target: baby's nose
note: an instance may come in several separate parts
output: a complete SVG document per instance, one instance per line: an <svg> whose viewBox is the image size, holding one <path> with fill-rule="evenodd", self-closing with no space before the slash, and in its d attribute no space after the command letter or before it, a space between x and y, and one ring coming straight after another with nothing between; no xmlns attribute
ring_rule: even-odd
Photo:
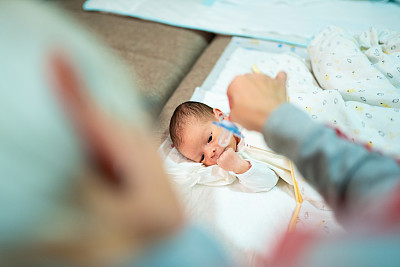
<svg viewBox="0 0 400 267"><path fill-rule="evenodd" d="M216 151L217 150L215 146L211 146L209 150L208 156L210 157L208 158L212 158L215 157Z"/></svg>

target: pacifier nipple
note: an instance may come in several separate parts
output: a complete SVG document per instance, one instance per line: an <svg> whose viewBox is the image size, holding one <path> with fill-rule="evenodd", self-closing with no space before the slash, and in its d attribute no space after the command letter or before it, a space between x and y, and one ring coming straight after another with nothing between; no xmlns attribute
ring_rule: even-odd
<svg viewBox="0 0 400 267"><path fill-rule="evenodd" d="M228 146L229 143L232 136L233 136L233 132L225 128L222 128L222 131L219 137L218 142L219 145L224 148L224 147Z"/></svg>
<svg viewBox="0 0 400 267"><path fill-rule="evenodd" d="M215 121L212 123L222 128L222 130L218 140L218 144L222 147L226 147L229 143L233 135L243 138L243 136L240 132L237 126L233 123L227 120L220 120L219 122L215 122Z"/></svg>

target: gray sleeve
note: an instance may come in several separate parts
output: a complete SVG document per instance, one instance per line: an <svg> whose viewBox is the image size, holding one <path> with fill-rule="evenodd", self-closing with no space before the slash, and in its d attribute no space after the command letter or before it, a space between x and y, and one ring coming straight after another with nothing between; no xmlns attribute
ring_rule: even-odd
<svg viewBox="0 0 400 267"><path fill-rule="evenodd" d="M312 120L302 111L290 104L285 103L273 112L263 128L264 137L269 146L277 152L286 156L291 159L308 182L317 189L327 202L335 211L339 218L344 216L353 214L353 211L377 196L381 196L390 191L399 182L400 174L400 167L396 161L390 157L384 156L376 152L367 151L363 146L352 143L337 136L334 130Z"/></svg>

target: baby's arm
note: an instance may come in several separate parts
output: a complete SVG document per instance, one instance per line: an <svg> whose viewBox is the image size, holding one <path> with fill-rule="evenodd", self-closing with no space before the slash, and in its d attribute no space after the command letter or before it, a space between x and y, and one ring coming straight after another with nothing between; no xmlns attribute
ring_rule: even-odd
<svg viewBox="0 0 400 267"><path fill-rule="evenodd" d="M264 163L255 161L251 161L251 168L246 172L242 174L236 174L237 177L242 185L254 192L263 192L271 190L278 182L278 175Z"/></svg>
<svg viewBox="0 0 400 267"><path fill-rule="evenodd" d="M223 153L218 160L217 163L220 167L228 171L233 171L236 175L242 185L254 192L268 191L273 188L276 184L278 180L277 174L263 163L255 161L251 161L245 160L239 157L238 153L234 152L233 149L229 149Z"/></svg>

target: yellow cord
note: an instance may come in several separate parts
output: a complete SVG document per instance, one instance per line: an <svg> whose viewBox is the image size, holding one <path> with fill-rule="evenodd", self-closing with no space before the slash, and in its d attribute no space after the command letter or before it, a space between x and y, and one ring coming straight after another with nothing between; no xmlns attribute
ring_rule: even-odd
<svg viewBox="0 0 400 267"><path fill-rule="evenodd" d="M291 174L292 176L294 186L294 190L295 194L296 202L300 204L303 202L303 199L299 189L298 186L297 180L295 178L294 174L293 163L290 161Z"/></svg>

